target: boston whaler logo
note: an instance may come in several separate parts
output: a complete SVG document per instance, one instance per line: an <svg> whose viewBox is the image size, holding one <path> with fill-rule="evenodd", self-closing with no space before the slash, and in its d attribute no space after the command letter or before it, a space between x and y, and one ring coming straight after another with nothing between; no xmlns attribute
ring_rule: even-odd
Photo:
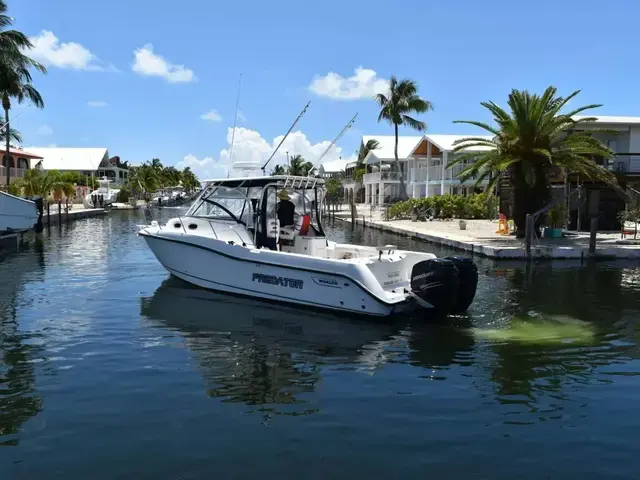
<svg viewBox="0 0 640 480"><path fill-rule="evenodd" d="M339 282L334 279L320 277L312 276L312 279L316 284L327 287L340 288L341 288Z"/></svg>
<svg viewBox="0 0 640 480"><path fill-rule="evenodd" d="M304 282L302 280L263 274L257 273L253 273L252 281L258 281L259 283L263 283L277 286L286 287L297 289L303 289Z"/></svg>

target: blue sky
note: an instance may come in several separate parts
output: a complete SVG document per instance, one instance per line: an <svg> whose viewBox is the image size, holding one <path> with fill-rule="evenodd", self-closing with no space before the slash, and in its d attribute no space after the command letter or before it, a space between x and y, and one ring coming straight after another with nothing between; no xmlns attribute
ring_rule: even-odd
<svg viewBox="0 0 640 480"><path fill-rule="evenodd" d="M423 117L432 133L472 133L471 128L450 123L457 119L489 120L479 103L487 99L503 104L511 87L540 91L552 83L564 93L581 88L577 103L603 103L600 114L640 116L639 73L636 18L640 18L640 3L635 0L611 0L605 4L591 0L518 2L502 0L342 1L307 2L246 0L242 2L187 0L171 3L154 0L113 0L107 3L82 0L7 0L17 28L35 38L37 49L31 53L50 68L47 76L36 75L34 82L45 98L45 110L17 106L13 115L24 109L14 124L24 134L26 146L106 146L112 154L137 163L157 156L167 164L190 165L203 177L223 175L228 167L228 139L233 120L239 73L243 74L240 109L244 118L237 126L234 159L259 161L269 155L276 137L284 134L307 100L312 104L275 161L283 161L285 151L302 154L313 161L356 112L360 112L355 126L339 143L339 150L330 155L352 156L362 134L392 134L391 126L377 123L377 109L370 96L391 75L412 78L419 83L420 94L434 103L436 109Z"/></svg>

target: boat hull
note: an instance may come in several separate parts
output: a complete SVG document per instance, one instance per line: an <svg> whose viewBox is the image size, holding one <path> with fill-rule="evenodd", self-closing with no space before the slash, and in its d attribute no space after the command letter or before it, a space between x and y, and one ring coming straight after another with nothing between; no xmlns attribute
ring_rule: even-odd
<svg viewBox="0 0 640 480"><path fill-rule="evenodd" d="M36 223L38 218L37 208L35 202L11 195L4 192L0 192L0 233L17 232L22 232L32 229Z"/></svg>
<svg viewBox="0 0 640 480"><path fill-rule="evenodd" d="M218 250L141 232L149 247L163 267L173 275L187 282L209 290L247 296L267 300L335 311L382 317L408 312L416 308L417 304L411 300L395 303L387 303L378 298L357 282L343 274L311 269L265 263L258 259L252 261L241 256L250 250L240 246L230 246L222 244ZM238 254L234 255L233 249L241 249Z"/></svg>

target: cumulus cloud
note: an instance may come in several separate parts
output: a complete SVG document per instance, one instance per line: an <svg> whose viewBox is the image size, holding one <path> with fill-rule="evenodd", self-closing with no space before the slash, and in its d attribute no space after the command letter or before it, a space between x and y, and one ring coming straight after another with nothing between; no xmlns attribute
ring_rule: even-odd
<svg viewBox="0 0 640 480"><path fill-rule="evenodd" d="M219 122L222 120L222 116L214 109L211 110L201 115L200 118L204 120L211 121Z"/></svg>
<svg viewBox="0 0 640 480"><path fill-rule="evenodd" d="M189 83L197 80L192 69L187 68L183 65L173 64L158 54L154 53L152 44L147 44L142 47L134 50L134 61L132 69L135 73L144 76L154 76L163 78L170 83Z"/></svg>
<svg viewBox="0 0 640 480"><path fill-rule="evenodd" d="M51 127L45 124L45 125L40 126L36 131L37 136L38 135L45 136L49 136L53 134L53 131Z"/></svg>
<svg viewBox="0 0 640 480"><path fill-rule="evenodd" d="M366 98L369 99L379 93L385 93L388 89L388 80L378 77L375 70L357 67L351 77L344 77L334 72L330 72L324 76L315 76L308 88L310 91L317 95L326 97L337 100L354 100Z"/></svg>
<svg viewBox="0 0 640 480"><path fill-rule="evenodd" d="M243 166L250 166L257 171L262 167L282 139L283 135L276 137L271 141L263 138L259 132L241 127L236 127L233 155L233 162L230 156L230 148L221 149L216 159L212 157L199 159L193 155L187 155L184 160L178 163L178 168L190 167L200 179L221 178L240 175L240 172L233 167L241 162ZM330 144L329 140L313 143L300 131L295 131L289 135L267 167L268 173L278 164L287 165L287 151L290 156L298 154L315 164ZM321 163L326 163L339 159L342 151L340 147L332 146L328 153L322 159ZM230 145L234 128L228 128L227 141ZM349 162L355 160L355 156L342 159Z"/></svg>
<svg viewBox="0 0 640 480"><path fill-rule="evenodd" d="M79 43L73 42L61 42L52 31L44 30L37 36L31 37L30 38L34 48L28 51L28 55L46 66L67 69L104 71L111 70L117 70L112 66L106 66L88 49Z"/></svg>
<svg viewBox="0 0 640 480"><path fill-rule="evenodd" d="M103 101L88 101L87 105L90 107L97 108L105 107L108 105L107 102Z"/></svg>

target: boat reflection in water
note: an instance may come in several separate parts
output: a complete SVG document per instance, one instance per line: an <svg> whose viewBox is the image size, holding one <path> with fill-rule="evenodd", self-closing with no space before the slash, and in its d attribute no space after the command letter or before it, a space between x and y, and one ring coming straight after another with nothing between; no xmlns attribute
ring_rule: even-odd
<svg viewBox="0 0 640 480"><path fill-rule="evenodd" d="M174 329L183 337L207 382L210 396L222 398L226 402L241 402L251 406L260 406L259 411L269 414L297 415L315 413L318 409L312 405L307 395L315 390L323 369L335 367L372 372L390 360L400 350L394 345L405 344L407 340L394 324L352 319L331 314L314 312L206 291L171 276L150 297L141 299L141 314L157 323L149 326Z"/></svg>

